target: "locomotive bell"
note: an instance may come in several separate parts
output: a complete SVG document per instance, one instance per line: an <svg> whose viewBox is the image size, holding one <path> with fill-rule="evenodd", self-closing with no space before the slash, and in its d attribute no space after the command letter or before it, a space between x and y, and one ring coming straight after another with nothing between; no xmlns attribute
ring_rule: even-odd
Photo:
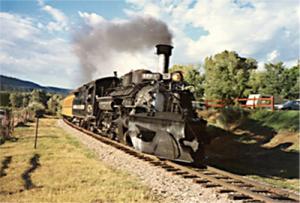
<svg viewBox="0 0 300 203"><path fill-rule="evenodd" d="M159 66L159 72L164 73L168 73L169 61L169 57L170 57L172 53L172 48L174 48L170 45L164 44L158 44L157 46L156 44L157 51L156 53L159 57L159 63L158 68Z"/></svg>

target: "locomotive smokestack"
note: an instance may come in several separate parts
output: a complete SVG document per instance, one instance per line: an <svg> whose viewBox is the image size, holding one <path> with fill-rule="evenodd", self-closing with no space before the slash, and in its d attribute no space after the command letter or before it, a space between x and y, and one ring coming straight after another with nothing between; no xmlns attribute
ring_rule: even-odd
<svg viewBox="0 0 300 203"><path fill-rule="evenodd" d="M159 71L162 73L168 73L169 61L169 57L170 57L172 53L172 48L174 48L170 45L164 44L158 44L157 46L156 44L157 51L156 53L159 57Z"/></svg>

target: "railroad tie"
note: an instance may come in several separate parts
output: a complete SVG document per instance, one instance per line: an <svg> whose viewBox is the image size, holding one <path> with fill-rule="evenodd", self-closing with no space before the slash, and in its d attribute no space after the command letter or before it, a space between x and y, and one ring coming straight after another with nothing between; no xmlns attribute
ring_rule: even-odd
<svg viewBox="0 0 300 203"><path fill-rule="evenodd" d="M228 197L229 199L236 200L246 200L253 199L251 197L241 194L229 194Z"/></svg>

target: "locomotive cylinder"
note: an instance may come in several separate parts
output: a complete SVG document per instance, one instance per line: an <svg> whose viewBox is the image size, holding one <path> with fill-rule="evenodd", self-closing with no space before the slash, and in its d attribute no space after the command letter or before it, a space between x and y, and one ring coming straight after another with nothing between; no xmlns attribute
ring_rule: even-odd
<svg viewBox="0 0 300 203"><path fill-rule="evenodd" d="M99 98L98 101L98 105L100 110L112 111L114 107L114 103L115 105L113 98L111 97L101 97L103 98Z"/></svg>
<svg viewBox="0 0 300 203"><path fill-rule="evenodd" d="M172 51L173 47L171 45L163 44L159 44L157 45L156 46L157 50L156 54L157 54L159 58L158 63L159 72L164 73L168 73L169 61L170 56L172 55Z"/></svg>

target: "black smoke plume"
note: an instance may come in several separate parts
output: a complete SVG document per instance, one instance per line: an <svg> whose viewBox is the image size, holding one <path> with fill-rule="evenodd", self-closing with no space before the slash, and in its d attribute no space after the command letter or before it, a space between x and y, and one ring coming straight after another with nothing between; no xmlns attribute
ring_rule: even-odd
<svg viewBox="0 0 300 203"><path fill-rule="evenodd" d="M150 17L137 17L128 21L118 22L104 20L93 26L86 26L75 34L74 40L75 44L74 49L76 54L79 58L81 67L81 76L82 82L86 82L92 80L95 73L104 72L109 68L111 72L114 67L110 67L111 63L113 60L112 55L116 56L116 53L137 53L144 50L150 49L154 49L155 45L160 43L171 44L172 39L172 35L167 25L163 22L157 19Z"/></svg>

